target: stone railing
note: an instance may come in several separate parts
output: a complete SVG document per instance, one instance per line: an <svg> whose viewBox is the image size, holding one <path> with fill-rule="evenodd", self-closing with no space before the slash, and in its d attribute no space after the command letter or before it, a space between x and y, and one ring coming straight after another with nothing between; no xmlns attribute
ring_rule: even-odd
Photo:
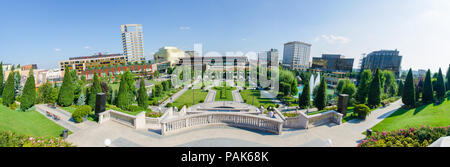
<svg viewBox="0 0 450 167"><path fill-rule="evenodd" d="M340 125L342 121L342 114L335 111L329 111L325 112L309 116L303 113L304 112L299 112L299 116L286 118L285 122L284 122L283 126L287 128L294 128L307 129L310 127L321 125L332 122L337 124Z"/></svg>
<svg viewBox="0 0 450 167"><path fill-rule="evenodd" d="M221 112L206 112L204 113L194 114L172 119L164 120L161 123L161 134L164 135L191 128L208 125L225 125L245 128L254 129L277 134L281 134L283 124L283 120L270 118L263 116L259 116L239 113Z"/></svg>
<svg viewBox="0 0 450 167"><path fill-rule="evenodd" d="M124 125L129 126L136 129L140 129L145 128L146 120L145 116L145 112L142 112L138 114L135 116L120 112L112 110L108 110L99 114L99 122L97 123L101 124L107 121L112 120L116 122L120 123Z"/></svg>

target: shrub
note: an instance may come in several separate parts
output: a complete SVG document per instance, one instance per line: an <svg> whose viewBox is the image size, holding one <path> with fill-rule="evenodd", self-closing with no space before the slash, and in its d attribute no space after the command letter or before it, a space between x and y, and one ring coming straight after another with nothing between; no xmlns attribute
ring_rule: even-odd
<svg viewBox="0 0 450 167"><path fill-rule="evenodd" d="M382 131L384 132L374 132L371 136L367 136L367 138L361 141L361 143L357 146L362 147L426 147L430 144L437 140L441 137L444 137L450 135L450 126L444 127L427 127L421 126L423 127L417 128L402 129L390 132Z"/></svg>
<svg viewBox="0 0 450 167"><path fill-rule="evenodd" d="M144 111L145 109L141 107L133 105L129 105L127 109L129 110L127 111L134 112Z"/></svg>
<svg viewBox="0 0 450 167"><path fill-rule="evenodd" d="M92 109L89 105L83 105L85 106L81 106L77 107L77 108L72 115L72 117L75 121L76 122L78 123L83 122L83 117L85 117L89 115L91 113Z"/></svg>
<svg viewBox="0 0 450 167"><path fill-rule="evenodd" d="M17 107L17 103L13 102L15 103L10 104L8 107L12 110L16 110L18 106Z"/></svg>
<svg viewBox="0 0 450 167"><path fill-rule="evenodd" d="M205 100L200 100L199 103L203 103L204 101Z"/></svg>
<svg viewBox="0 0 450 167"><path fill-rule="evenodd" d="M165 106L168 107L173 107L174 106L173 103L169 103Z"/></svg>
<svg viewBox="0 0 450 167"><path fill-rule="evenodd" d="M364 104L358 104L360 105L356 105L354 108L354 111L358 118L365 119L370 113L371 112L369 107Z"/></svg>
<svg viewBox="0 0 450 167"><path fill-rule="evenodd" d="M147 114L146 112L146 117L157 118L162 116L162 113L156 112L148 112Z"/></svg>
<svg viewBox="0 0 450 167"><path fill-rule="evenodd" d="M63 138L47 137L36 137L24 135L17 134L13 132L8 131L8 132L4 131L0 131L0 147L73 147L72 143L67 142L62 139Z"/></svg>

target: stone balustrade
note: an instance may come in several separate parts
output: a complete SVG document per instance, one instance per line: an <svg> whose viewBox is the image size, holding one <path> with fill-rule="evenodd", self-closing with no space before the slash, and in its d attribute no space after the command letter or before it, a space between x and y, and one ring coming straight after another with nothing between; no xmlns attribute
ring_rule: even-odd
<svg viewBox="0 0 450 167"><path fill-rule="evenodd" d="M142 112L138 114L135 116L120 112L112 110L108 110L99 114L99 122L97 123L101 124L107 121L111 120L133 128L140 129L145 128L146 120L145 116L145 112Z"/></svg>
<svg viewBox="0 0 450 167"><path fill-rule="evenodd" d="M325 112L309 116L301 112L299 112L299 116L286 118L285 122L284 122L283 126L287 128L294 128L307 129L310 127L318 126L321 125L332 122L337 124L339 125L341 124L343 115L342 114L335 111L328 111L326 112Z"/></svg>
<svg viewBox="0 0 450 167"><path fill-rule="evenodd" d="M182 130L199 126L210 125L221 125L221 124L238 127L253 129L279 134L282 132L283 120L270 118L263 116L259 116L239 113L221 112L206 112L204 113L194 114L172 119L164 120L161 123L161 134L164 135Z"/></svg>

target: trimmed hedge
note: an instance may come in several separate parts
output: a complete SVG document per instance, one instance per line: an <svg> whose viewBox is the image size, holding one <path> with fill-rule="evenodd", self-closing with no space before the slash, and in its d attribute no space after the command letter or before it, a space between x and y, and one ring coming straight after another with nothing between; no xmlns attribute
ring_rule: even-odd
<svg viewBox="0 0 450 167"><path fill-rule="evenodd" d="M80 106L76 109L72 115L73 119L78 123L83 122L83 117L87 116L91 113L92 109L89 105L83 105L85 106Z"/></svg>
<svg viewBox="0 0 450 167"><path fill-rule="evenodd" d="M361 119L365 119L370 113L371 112L369 107L364 104L358 104L360 105L356 105L354 108L354 113L358 115L356 116Z"/></svg>

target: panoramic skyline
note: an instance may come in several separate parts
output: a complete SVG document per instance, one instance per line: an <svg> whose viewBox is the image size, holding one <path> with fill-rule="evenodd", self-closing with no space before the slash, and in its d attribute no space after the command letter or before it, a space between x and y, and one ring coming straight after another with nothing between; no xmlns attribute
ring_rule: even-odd
<svg viewBox="0 0 450 167"><path fill-rule="evenodd" d="M22 64L38 64L38 68L58 68L58 62L72 57L92 55L99 52L106 53L123 53L120 28L122 24L143 24L145 56L148 60L162 46L174 46L183 50L193 50L196 43L203 44L203 52L216 51L221 53L230 52L266 51L272 48L278 49L281 60L283 53L283 44L292 41L300 41L312 44L310 57L320 57L322 53L338 53L350 58L355 58L354 68L358 67L361 54L383 49L398 49L403 57L402 69L430 69L435 73L440 66L445 71L450 61L447 50L450 43L450 2L443 0L355 1L351 0L314 2L306 1L240 1L233 0L225 2L205 1L135 1L131 2L111 1L38 1L19 1L5 2L0 7L0 18L5 26L0 27L2 58L3 63Z"/></svg>

